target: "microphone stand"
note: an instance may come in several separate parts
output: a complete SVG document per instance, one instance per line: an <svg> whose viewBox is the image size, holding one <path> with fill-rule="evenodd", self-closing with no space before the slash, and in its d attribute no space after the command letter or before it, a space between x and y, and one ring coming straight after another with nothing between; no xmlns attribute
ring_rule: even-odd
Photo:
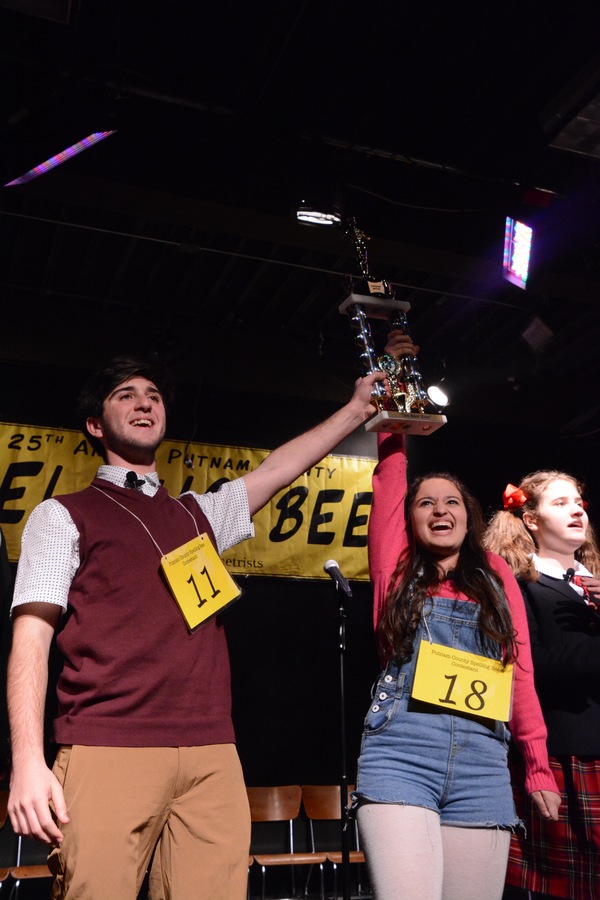
<svg viewBox="0 0 600 900"><path fill-rule="evenodd" d="M341 844L342 866L342 894L343 900L350 900L351 896L350 881L350 841L348 799L348 789L346 739L345 694L345 685L344 662L346 646L346 614L344 604L344 593L336 582L336 589L339 599L339 639L340 661L341 741L341 764L340 787L341 813Z"/></svg>

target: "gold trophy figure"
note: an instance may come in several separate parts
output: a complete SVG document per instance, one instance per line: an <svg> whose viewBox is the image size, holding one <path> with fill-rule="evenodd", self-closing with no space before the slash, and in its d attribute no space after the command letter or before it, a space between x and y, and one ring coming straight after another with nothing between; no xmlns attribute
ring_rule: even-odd
<svg viewBox="0 0 600 900"><path fill-rule="evenodd" d="M399 329L410 338L405 311L411 308L409 303L397 300L388 282L376 280L369 275L365 234L358 229L355 220L350 219L347 231L353 239L356 257L361 274L360 279L351 279L349 294L339 308L339 313L348 315L363 376L377 370L387 375L390 392L389 397L381 383L375 383L373 390L373 401L377 412L365 425L367 431L400 432L417 435L428 435L446 423L445 415L425 413L429 401L417 360L414 356L393 357L387 354L378 356L375 349L369 319L383 319L388 321L390 330Z"/></svg>

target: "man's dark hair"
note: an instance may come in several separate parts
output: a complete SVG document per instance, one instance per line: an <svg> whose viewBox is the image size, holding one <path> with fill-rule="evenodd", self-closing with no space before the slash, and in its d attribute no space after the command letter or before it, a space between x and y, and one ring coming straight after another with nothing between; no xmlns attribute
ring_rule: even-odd
<svg viewBox="0 0 600 900"><path fill-rule="evenodd" d="M146 378L155 385L160 392L167 410L173 398L173 380L168 370L160 361L141 357L117 356L108 361L91 375L84 384L78 398L78 412L81 417L84 431L96 451L104 455L102 444L87 433L86 421L89 417L100 418L102 414L104 401L115 388L129 379L137 376Z"/></svg>

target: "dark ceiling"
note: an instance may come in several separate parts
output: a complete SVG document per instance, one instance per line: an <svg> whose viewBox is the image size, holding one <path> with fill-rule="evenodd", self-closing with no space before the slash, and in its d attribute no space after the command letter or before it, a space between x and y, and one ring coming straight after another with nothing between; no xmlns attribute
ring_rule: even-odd
<svg viewBox="0 0 600 900"><path fill-rule="evenodd" d="M514 425L537 422L568 435L600 430L600 406L594 389L600 370L600 281L598 124L589 116L600 87L600 9L597 4L401 2L348 3L341 0L200 4L170 0L78 0L0 0L1 185L92 132L116 128L114 135L49 173L24 185L0 188L2 326L0 356L4 361L84 368L133 345L165 354L181 377L233 388L338 402L345 398L357 372L349 327L336 309L345 296L344 274L357 273L352 245L342 230L325 231L296 224L292 212L298 202L328 191L369 237L369 270L395 284L398 298L411 302L410 321L426 381L446 375L456 416L481 416ZM500 278L505 215L522 215L536 230L532 274L525 292Z"/></svg>

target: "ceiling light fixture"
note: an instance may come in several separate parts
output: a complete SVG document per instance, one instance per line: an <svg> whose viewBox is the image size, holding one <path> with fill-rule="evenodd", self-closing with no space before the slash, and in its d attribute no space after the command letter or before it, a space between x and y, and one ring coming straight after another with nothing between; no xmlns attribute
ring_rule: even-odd
<svg viewBox="0 0 600 900"><path fill-rule="evenodd" d="M335 206L323 206L302 200L297 209L296 216L298 221L303 224L315 226L332 227L340 226L342 223L342 216L339 209Z"/></svg>
<svg viewBox="0 0 600 900"><path fill-rule="evenodd" d="M522 333L521 336L533 352L542 352L554 337L553 331L536 315Z"/></svg>

